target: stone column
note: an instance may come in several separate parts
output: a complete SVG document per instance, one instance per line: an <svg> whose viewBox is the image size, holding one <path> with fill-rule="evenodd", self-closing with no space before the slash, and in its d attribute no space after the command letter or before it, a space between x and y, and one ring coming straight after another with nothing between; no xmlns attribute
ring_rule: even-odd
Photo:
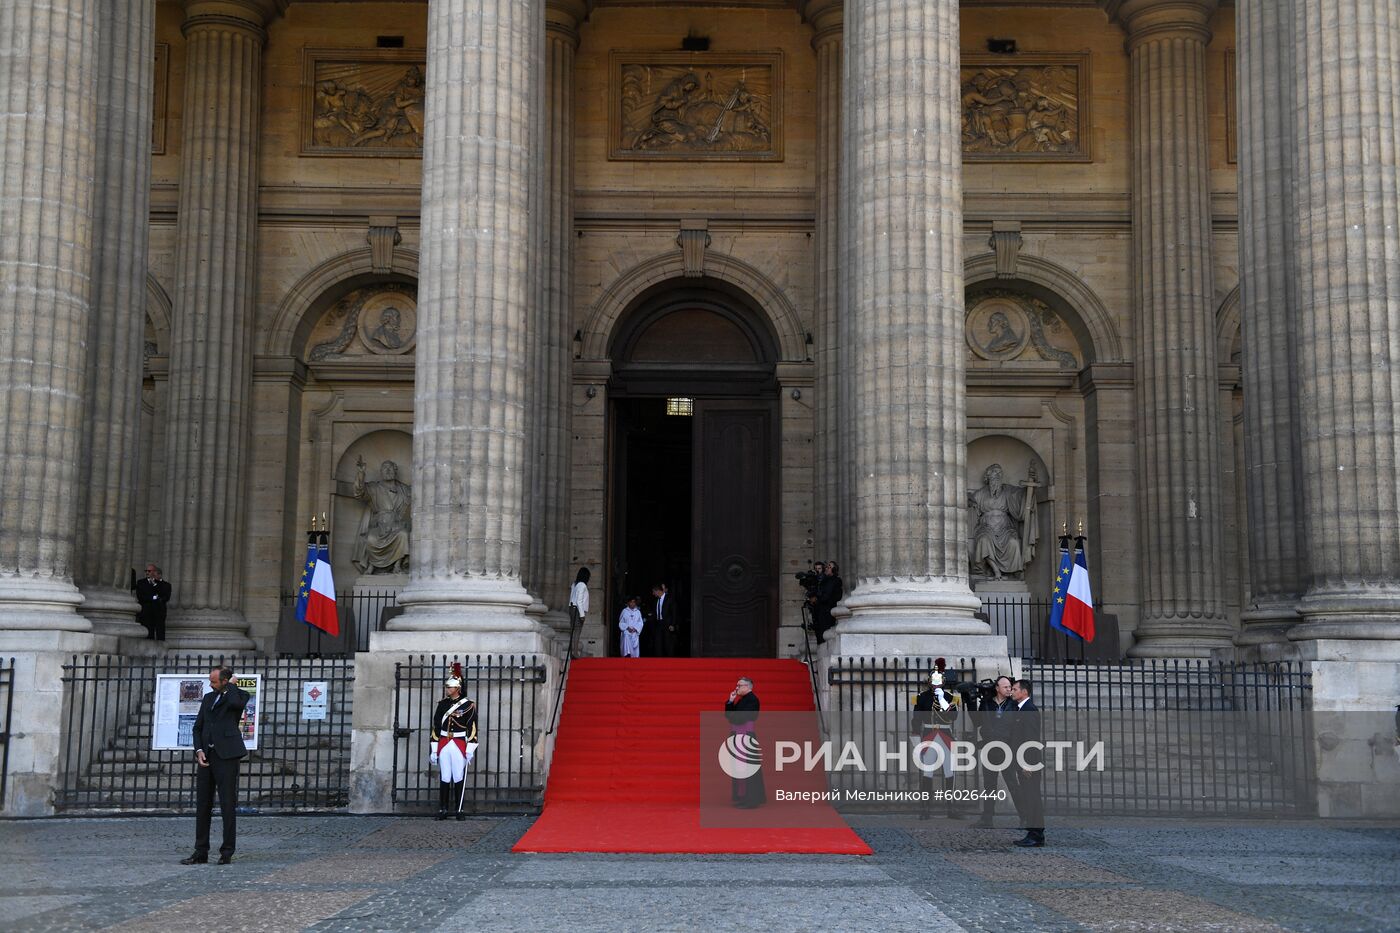
<svg viewBox="0 0 1400 933"><path fill-rule="evenodd" d="M70 654L92 650L91 623L75 610L83 600L72 578L84 400L91 285L99 25L97 0L12 0L0 6L0 213L0 430L4 483L0 511L0 655L16 658L6 756L9 768L4 816L50 815L61 760L64 694L62 666Z"/></svg>
<svg viewBox="0 0 1400 933"><path fill-rule="evenodd" d="M1298 363L1306 563L1310 584L1299 608L1305 620L1288 632L1291 639L1400 639L1400 515L1397 453L1400 449L1400 377L1393 358L1400 338L1400 8L1388 0L1295 0L1296 157L1297 161ZM1365 649L1379 660L1379 645ZM1376 708L1399 702L1392 696Z"/></svg>
<svg viewBox="0 0 1400 933"><path fill-rule="evenodd" d="M86 343L90 318L95 152L98 20L97 0L17 0L0 7L0 95L0 149L5 163L0 175L0 215L5 218L0 244L0 416L0 447L4 452L3 504L0 508L0 629L31 632L45 644L58 632L89 632L92 625L75 611L82 599L73 581L74 533L78 495L77 465L84 422Z"/></svg>
<svg viewBox="0 0 1400 933"><path fill-rule="evenodd" d="M549 620L557 628L568 626L567 599L572 580L569 543L570 493L569 481L572 365L571 343L574 248L573 213L574 163L574 60L579 41L578 26L588 11L583 0L546 0L541 143L535 166L538 176L537 212L539 252L535 266L536 326L531 337L532 381L535 387L527 417L531 420L529 473L531 478L525 509L529 519L529 589L550 608Z"/></svg>
<svg viewBox="0 0 1400 933"><path fill-rule="evenodd" d="M134 621L138 606L129 588L131 570L148 558L132 550L132 521L136 497L146 292L146 264L149 216L155 1L151 0L100 0L100 31L94 228L92 265L93 307L87 338L86 399L78 495L78 552L73 575L84 597L83 611L99 634L140 639L148 633Z"/></svg>
<svg viewBox="0 0 1400 933"><path fill-rule="evenodd" d="M816 390L814 443L815 503L815 544L818 558L836 557L840 546L840 530L844 524L840 489L839 336L838 332L841 128L842 33L842 0L809 0L802 12L816 31L812 42L817 58L816 95L816 213L814 229L814 294Z"/></svg>
<svg viewBox="0 0 1400 933"><path fill-rule="evenodd" d="M167 623L167 645L181 649L227 650L252 648L242 607L257 226L257 172L262 74L261 59L266 27L281 0L185 0L186 63L174 305L171 340L165 498L169 505L164 524L166 578L173 584L172 607Z"/></svg>
<svg viewBox="0 0 1400 933"><path fill-rule="evenodd" d="M539 650L544 629L524 614L531 601L521 582L525 414L525 350L530 317L529 196L533 107L541 71L543 13L541 0L434 0L428 11L428 60L422 198L422 252L415 393L414 460L414 556L410 584L399 597L408 610L373 642L386 649L420 644L410 633L449 630L470 632L473 650Z"/></svg>
<svg viewBox="0 0 1400 933"><path fill-rule="evenodd" d="M837 625L833 654L878 654L929 650L974 656L996 652L988 626L973 616L979 604L969 588L966 555L966 427L959 63L958 0L853 0L846 5L843 109L847 120L843 181L849 247L842 313L850 339L842 376L852 381L850 418L840 426L854 435L853 548L846 565L855 572L854 587L844 602L852 614Z"/></svg>
<svg viewBox="0 0 1400 933"><path fill-rule="evenodd" d="M1229 647L1232 633L1223 595L1223 501L1221 485L1206 106L1205 49L1210 37L1208 23L1218 0L1116 0L1109 8L1128 35L1133 157L1133 273L1135 294L1139 518L1142 540L1142 609L1134 656L1205 656L1212 648Z"/></svg>
<svg viewBox="0 0 1400 933"><path fill-rule="evenodd" d="M1237 6L1239 185L1239 232L1244 398L1244 464L1248 527L1250 603L1242 613L1243 627L1235 643L1246 645L1280 641L1297 618L1297 604L1305 585L1300 534L1302 482L1297 379L1296 313L1298 304L1293 207L1296 172L1294 152L1293 0L1240 0Z"/></svg>

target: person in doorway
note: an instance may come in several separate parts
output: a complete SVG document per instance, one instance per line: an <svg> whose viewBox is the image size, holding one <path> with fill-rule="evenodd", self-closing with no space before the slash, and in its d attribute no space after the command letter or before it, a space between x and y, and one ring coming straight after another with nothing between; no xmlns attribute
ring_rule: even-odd
<svg viewBox="0 0 1400 933"><path fill-rule="evenodd" d="M465 771L472 761L479 743L477 709L475 703L462 695L463 682L461 664L454 661L451 673L444 682L444 697L439 701L434 714L431 730L430 764L438 767L440 776L440 805L436 820L446 820L453 812L458 822L467 819L463 809L465 794Z"/></svg>
<svg viewBox="0 0 1400 933"><path fill-rule="evenodd" d="M636 596L631 596L620 614L619 623L619 628L621 632L621 656L635 658L640 657L640 638L644 625L642 614L638 606L638 600Z"/></svg>
<svg viewBox="0 0 1400 933"><path fill-rule="evenodd" d="M235 851L236 831L237 786L241 760L248 754L241 733L241 717L251 697L233 682L235 673L229 667L217 667L209 672L210 691L204 695L192 729L196 763L196 837L194 854L180 862L187 865L208 863L213 800L217 792L221 814L223 834L218 865L230 864Z"/></svg>
<svg viewBox="0 0 1400 933"><path fill-rule="evenodd" d="M658 582L652 589L653 602L652 619L656 625L660 642L659 655L666 657L678 657L680 638L680 623L679 614L665 582Z"/></svg>
<svg viewBox="0 0 1400 933"><path fill-rule="evenodd" d="M741 761L751 764L757 762L760 766L752 776L743 778L732 778L731 793L731 804L737 808L748 809L760 807L766 802L766 794L761 765L761 747L755 734L755 722L759 715L760 703L753 691L753 681L747 677L740 677L725 704L726 718L730 721L732 750Z"/></svg>
<svg viewBox="0 0 1400 933"><path fill-rule="evenodd" d="M165 625L168 605L172 591L171 584L163 579L160 568L153 563L147 563L145 570L145 577L134 584L134 591L140 608L137 619L148 631L150 639L163 642L165 638Z"/></svg>
<svg viewBox="0 0 1400 933"><path fill-rule="evenodd" d="M1026 831L1026 837L1013 843L1019 847L1041 847L1045 846L1044 810L1041 785L1043 762L1038 746L1026 743L1039 743L1041 728L1038 708L1031 698L1031 681L1019 678L1012 683L1011 698L1013 708L1009 713L1008 741L1015 755L1014 764L1005 772L1017 812Z"/></svg>
<svg viewBox="0 0 1400 933"><path fill-rule="evenodd" d="M590 572L587 567L580 567L570 593L569 602L571 613L574 617L575 624L582 625L589 609L589 593L588 584L590 577Z"/></svg>

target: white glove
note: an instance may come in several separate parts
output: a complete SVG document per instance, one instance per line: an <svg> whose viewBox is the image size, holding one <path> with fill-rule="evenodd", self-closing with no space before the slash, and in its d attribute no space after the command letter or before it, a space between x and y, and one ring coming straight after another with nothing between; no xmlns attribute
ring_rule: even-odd
<svg viewBox="0 0 1400 933"><path fill-rule="evenodd" d="M438 753L435 749L434 751L430 752L430 765L435 766L439 763L439 757Z"/></svg>

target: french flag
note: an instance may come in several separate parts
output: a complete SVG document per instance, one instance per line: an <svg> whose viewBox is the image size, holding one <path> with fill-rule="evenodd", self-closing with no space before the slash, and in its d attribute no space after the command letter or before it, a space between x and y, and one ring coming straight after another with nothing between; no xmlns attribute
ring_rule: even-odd
<svg viewBox="0 0 1400 933"><path fill-rule="evenodd" d="M1095 636L1095 627L1092 596L1083 544L1081 538L1071 563L1069 548L1063 549L1061 565L1055 581L1050 625L1061 633L1079 638L1086 642L1092 642Z"/></svg>
<svg viewBox="0 0 1400 933"><path fill-rule="evenodd" d="M304 621L333 637L339 636L339 624L332 570L329 559L327 536L323 532L321 536L314 570L311 577L307 599Z"/></svg>

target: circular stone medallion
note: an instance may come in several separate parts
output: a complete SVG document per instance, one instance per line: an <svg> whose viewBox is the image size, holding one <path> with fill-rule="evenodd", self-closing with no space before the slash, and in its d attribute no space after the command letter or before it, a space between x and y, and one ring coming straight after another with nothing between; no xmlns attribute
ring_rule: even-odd
<svg viewBox="0 0 1400 933"><path fill-rule="evenodd" d="M416 303L412 296L398 291L380 293L367 299L361 308L358 335L360 341L370 353L380 355L398 355L411 352L416 342Z"/></svg>
<svg viewBox="0 0 1400 933"><path fill-rule="evenodd" d="M997 297L983 300L970 309L966 318L966 338L969 346L978 357L991 361L1007 361L1015 359L1025 350L1030 338L1030 329L1026 321L1024 309L1009 299Z"/></svg>

